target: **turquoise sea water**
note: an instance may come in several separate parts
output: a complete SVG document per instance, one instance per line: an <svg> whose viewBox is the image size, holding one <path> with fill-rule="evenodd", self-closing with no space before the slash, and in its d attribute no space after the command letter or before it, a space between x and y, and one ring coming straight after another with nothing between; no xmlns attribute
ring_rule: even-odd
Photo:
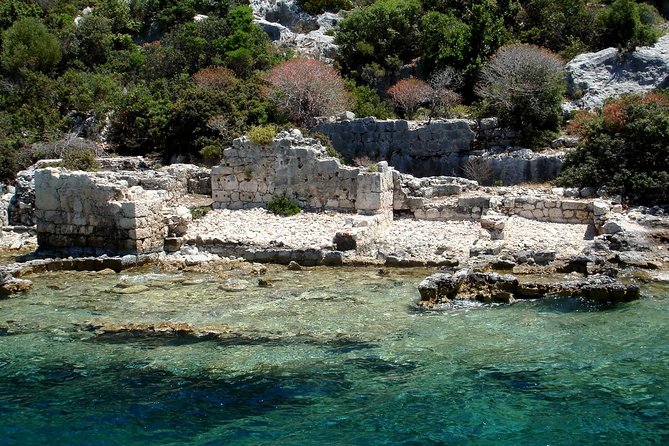
<svg viewBox="0 0 669 446"><path fill-rule="evenodd" d="M35 288L25 296L0 301L0 391L0 445L445 445L669 445L669 295L663 287L645 287L642 300L609 308L593 307L571 299L552 299L501 306L464 306L437 312L417 311L411 304L417 297L416 284L430 272L393 270L385 277L369 269L311 269L295 273L272 267L265 277L274 287L258 288L256 277L215 277L204 274L169 274L145 271L116 275L77 273L34 276ZM98 335L85 327L89 324L183 322L202 329L228 330L229 335L219 339L164 336Z"/></svg>

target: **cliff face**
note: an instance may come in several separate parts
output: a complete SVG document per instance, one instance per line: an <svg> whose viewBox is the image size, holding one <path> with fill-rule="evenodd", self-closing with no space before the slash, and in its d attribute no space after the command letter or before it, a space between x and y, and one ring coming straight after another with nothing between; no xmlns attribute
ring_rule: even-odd
<svg viewBox="0 0 669 446"><path fill-rule="evenodd" d="M669 35L664 35L653 47L641 47L630 53L622 53L613 47L594 53L587 53L579 55L566 64L567 73L568 93L577 99L567 104L568 109L586 108L591 109L601 107L606 99L630 93L643 93L658 88L665 88L669 86Z"/></svg>
<svg viewBox="0 0 669 446"><path fill-rule="evenodd" d="M294 50L298 53L307 56L332 62L336 55L337 47L334 43L334 38L328 31L334 28L341 19L339 14L326 12L318 16L312 16L302 11L297 0L251 0L250 5L253 10L256 21L265 31L271 40L277 44Z"/></svg>

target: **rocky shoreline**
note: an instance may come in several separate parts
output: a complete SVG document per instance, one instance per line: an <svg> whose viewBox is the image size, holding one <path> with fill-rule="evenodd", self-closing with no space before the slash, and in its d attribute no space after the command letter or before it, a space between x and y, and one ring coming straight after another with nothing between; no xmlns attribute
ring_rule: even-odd
<svg viewBox="0 0 669 446"><path fill-rule="evenodd" d="M224 152L222 164L211 169L178 164L154 170L137 158L105 160L106 172L85 172L38 166L19 175L20 183L3 196L7 211L0 247L6 251L7 264L1 267L3 296L31 288L24 276L47 271L120 270L152 263L175 269L197 266L275 263L293 267L371 265L378 267L440 267L449 273L471 269L475 274L499 271L520 275L557 273L612 278L625 269L645 270L647 280L666 275L669 220L661 207L625 209L617 197L607 197L602 191L554 188L545 185L484 187L471 180L454 177L417 177L396 171L383 161L367 169L342 165L317 140L303 137L298 130L280 132L270 145L256 145L243 136ZM294 199L304 210L292 217L281 217L266 210L268 202L281 195ZM589 297L573 287L546 289L537 295L562 294L567 290L577 297ZM27 254L11 259L18 249ZM613 301L620 296L608 293Z"/></svg>

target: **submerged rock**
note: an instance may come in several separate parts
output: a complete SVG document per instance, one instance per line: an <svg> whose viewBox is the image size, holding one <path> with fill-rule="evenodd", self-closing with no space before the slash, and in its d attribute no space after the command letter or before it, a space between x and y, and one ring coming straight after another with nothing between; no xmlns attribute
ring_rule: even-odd
<svg viewBox="0 0 669 446"><path fill-rule="evenodd" d="M418 306L430 307L455 300L475 300L487 303L511 303L516 299L532 299L548 296L575 297L594 301L600 303L628 302L639 298L639 287L635 285L626 285L606 275L594 275L582 280L565 282L520 282L518 278L512 275L502 275L495 273L472 272L466 268L453 274L437 273L423 280L417 287L421 297Z"/></svg>
<svg viewBox="0 0 669 446"><path fill-rule="evenodd" d="M32 282L29 280L16 278L8 273L3 273L0 277L0 298L7 297L13 294L24 292L28 291L32 286Z"/></svg>

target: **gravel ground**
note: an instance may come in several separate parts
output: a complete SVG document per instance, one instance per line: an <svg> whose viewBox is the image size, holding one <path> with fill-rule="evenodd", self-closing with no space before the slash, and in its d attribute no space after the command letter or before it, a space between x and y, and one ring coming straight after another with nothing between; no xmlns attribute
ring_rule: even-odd
<svg viewBox="0 0 669 446"><path fill-rule="evenodd" d="M555 251L558 257L565 257L580 253L590 242L594 234L594 226L582 224L569 224L541 222L514 216L507 220L504 231L505 247L513 251L527 250L538 251Z"/></svg>
<svg viewBox="0 0 669 446"><path fill-rule="evenodd" d="M224 210L215 210L190 225L187 238L194 239L199 236L205 239L216 239L226 242L268 247L273 246L284 246L292 248L331 248L335 233L352 227L355 215L332 212L320 213L303 213L290 217L279 217L262 209L236 211ZM489 232L482 230L479 222L463 221L444 222L407 219L396 219L386 231L375 240L380 254L425 259L446 257L467 258L471 247L478 239L489 240ZM508 219L504 231L504 250L512 253L523 250L540 251L555 251L558 258L580 253L588 243L588 225L544 223L513 216Z"/></svg>
<svg viewBox="0 0 669 446"><path fill-rule="evenodd" d="M203 238L218 239L226 242L253 245L265 247L280 245L292 248L323 248L332 247L334 234L342 229L351 228L353 215L342 214L334 212L316 213L308 213L304 212L290 217L280 217L263 209L240 210L234 211L222 209L209 211L206 216L193 222L189 226L187 239L193 239L199 236Z"/></svg>

